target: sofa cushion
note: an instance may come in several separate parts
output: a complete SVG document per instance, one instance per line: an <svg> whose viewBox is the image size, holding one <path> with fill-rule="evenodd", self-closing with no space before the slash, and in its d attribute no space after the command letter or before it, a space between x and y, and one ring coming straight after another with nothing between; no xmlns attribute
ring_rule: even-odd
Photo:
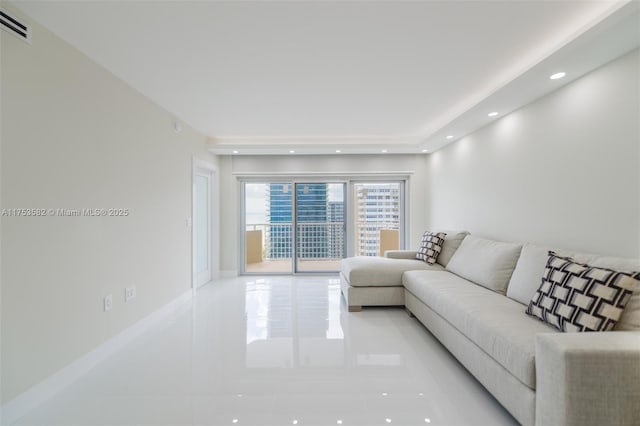
<svg viewBox="0 0 640 426"><path fill-rule="evenodd" d="M403 274L403 283L406 290L410 292L442 317L528 387L535 389L535 336L539 333L555 333L559 331L525 314L521 304L499 294L445 271L410 271Z"/></svg>
<svg viewBox="0 0 640 426"><path fill-rule="evenodd" d="M417 252L413 250L386 250L384 254L384 257L388 258L397 259L416 259L416 256Z"/></svg>
<svg viewBox="0 0 640 426"><path fill-rule="evenodd" d="M549 251L553 251L562 256L570 257L578 262L588 264L593 266L631 273L635 271L640 271L640 261L633 259L618 258L591 254L577 253L562 249L552 249L551 247L527 243L523 248L507 289L507 296L527 306L540 285L545 269ZM640 283L638 283L614 330L640 330Z"/></svg>
<svg viewBox="0 0 640 426"><path fill-rule="evenodd" d="M522 248L520 244L501 242L480 238L470 235L463 240L447 266L448 270L460 276L499 293L505 294L508 284Z"/></svg>
<svg viewBox="0 0 640 426"><path fill-rule="evenodd" d="M517 301L527 306L539 287L544 273L549 251L553 250L549 247L527 243L523 247L515 268L510 279L506 293L507 297Z"/></svg>
<svg viewBox="0 0 640 426"><path fill-rule="evenodd" d="M341 272L352 287L373 287L396 286L402 286L402 275L405 271L412 270L424 270L428 269L437 270L445 269L440 265L436 264L430 265L422 261L414 259L394 259L381 257L363 256L341 259Z"/></svg>
<svg viewBox="0 0 640 426"><path fill-rule="evenodd" d="M416 259L421 260L429 264L433 264L436 263L439 254L440 254L446 233L441 232L437 233L426 231L423 235L421 243L416 254Z"/></svg>
<svg viewBox="0 0 640 426"><path fill-rule="evenodd" d="M534 295L526 311L529 314L563 331L611 331L618 321L636 286L637 279L630 274L576 262L572 258L559 256L550 251L540 287Z"/></svg>
<svg viewBox="0 0 640 426"><path fill-rule="evenodd" d="M446 267L448 263L462 242L469 233L470 232L464 231L458 231L444 230L445 236L441 251L436 262L445 267Z"/></svg>

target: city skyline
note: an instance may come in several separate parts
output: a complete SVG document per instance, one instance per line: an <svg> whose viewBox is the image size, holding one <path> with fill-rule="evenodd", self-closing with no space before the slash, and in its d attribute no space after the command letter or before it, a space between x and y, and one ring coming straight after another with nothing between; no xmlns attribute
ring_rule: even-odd
<svg viewBox="0 0 640 426"><path fill-rule="evenodd" d="M246 225L257 226L264 231L265 256L272 258L292 258L293 242L293 213L297 214L297 256L304 258L340 258L344 256L346 238L344 234L346 226L346 200L344 195L345 183L304 183L277 182L257 184L249 183L245 187ZM382 230L400 230L401 210L401 182L365 182L353 184L353 232L355 232L355 255L376 256L380 254L380 234ZM293 206L293 191L295 187L297 206Z"/></svg>
<svg viewBox="0 0 640 426"><path fill-rule="evenodd" d="M266 209L266 193L271 183L245 183L245 224L250 225L264 224L268 223L268 213ZM342 201L343 197L342 183L328 183L328 202ZM275 182L281 184L294 185L290 182Z"/></svg>

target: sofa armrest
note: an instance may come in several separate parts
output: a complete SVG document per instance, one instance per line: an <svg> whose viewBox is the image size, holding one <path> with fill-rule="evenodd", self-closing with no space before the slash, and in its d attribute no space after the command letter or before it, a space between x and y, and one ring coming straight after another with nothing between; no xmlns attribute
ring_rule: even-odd
<svg viewBox="0 0 640 426"><path fill-rule="evenodd" d="M397 259L416 259L416 254L418 253L414 250L388 250L384 252L384 257L388 258Z"/></svg>
<svg viewBox="0 0 640 426"><path fill-rule="evenodd" d="M536 425L603 425L607 424L624 425L636 424L640 418L640 332L600 332L539 334L536 338L536 406L535 421Z"/></svg>

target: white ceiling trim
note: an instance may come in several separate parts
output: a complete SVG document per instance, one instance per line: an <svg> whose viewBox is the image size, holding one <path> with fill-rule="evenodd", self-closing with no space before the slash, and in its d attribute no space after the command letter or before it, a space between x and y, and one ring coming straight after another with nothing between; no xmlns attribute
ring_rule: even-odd
<svg viewBox="0 0 640 426"><path fill-rule="evenodd" d="M484 98L458 116L428 135L420 146L430 152L434 152L450 143L460 139L551 92L557 90L591 71L640 46L640 2L629 2L623 7L617 7L606 19L602 19L568 43L536 64L519 76ZM559 80L550 80L548 76L559 71L567 72L566 77ZM488 112L498 111L498 116L488 117Z"/></svg>
<svg viewBox="0 0 640 426"><path fill-rule="evenodd" d="M597 15L592 18L578 29L567 34L563 38L536 51L528 59L514 66L501 77L502 81L469 98L430 123L421 135L375 136L340 136L262 137L240 136L214 138L210 139L209 152L219 155L267 155L299 154L430 154L455 141L547 94L556 90L600 66L638 47L640 43L638 28L640 24L640 3L629 0L610 3ZM567 77L553 82L547 78L558 69L569 73ZM498 110L499 114L489 118L487 113ZM604 48L594 49L594 44Z"/></svg>
<svg viewBox="0 0 640 426"><path fill-rule="evenodd" d="M409 154L428 153L428 149L421 146L415 143L403 143L396 140L390 140L386 142L374 141L374 143L360 144L351 144L347 141L341 140L319 140L314 144L304 143L302 144L293 142L295 141L275 143L272 140L265 144L263 139L257 144L251 144L247 143L239 144L221 144L213 143L209 144L208 149L211 153L218 155L327 155L372 154Z"/></svg>
<svg viewBox="0 0 640 426"><path fill-rule="evenodd" d="M317 172L303 171L296 172L269 173L259 172L232 172L232 175L240 179L245 178L249 179L252 178L280 178L303 177L327 177L348 179L359 178L367 178L374 177L382 179L391 179L404 180L416 173L413 171L376 171L358 172L354 171L338 172L316 171Z"/></svg>
<svg viewBox="0 0 640 426"><path fill-rule="evenodd" d="M495 78L493 82L477 93L465 99L456 106L445 112L438 118L431 121L421 134L424 140L448 125L454 120L475 107L488 98L498 93L510 84L535 67L541 64L554 54L568 47L570 43L583 36L600 23L632 1L630 0L618 2L604 3L603 9L589 18L578 28L568 28L566 33L553 40L548 40L525 58L519 62L512 65L499 76Z"/></svg>
<svg viewBox="0 0 640 426"><path fill-rule="evenodd" d="M315 137L237 137L213 139L208 150L216 155L284 155L293 150L297 154L338 154L379 154L410 154L430 154L455 141L547 94L558 89L594 69L639 46L640 3L628 1L613 4L578 30L563 39L543 56L537 56L521 67L516 67L507 83L491 88L464 103L457 111L450 111L436 122L431 124L422 135L406 136L334 136L321 138ZM567 72L567 78L554 81L548 79L550 74L560 70ZM492 118L487 115L490 111L499 111L498 115Z"/></svg>
<svg viewBox="0 0 640 426"><path fill-rule="evenodd" d="M416 136L406 136L337 136L321 137L307 136L293 137L289 136L260 138L256 137L244 137L218 138L210 140L208 149L212 153L218 155L280 155L291 154L292 149L297 154L311 155L338 154L380 154L384 153L399 154L410 154L423 153L420 144L423 138Z"/></svg>

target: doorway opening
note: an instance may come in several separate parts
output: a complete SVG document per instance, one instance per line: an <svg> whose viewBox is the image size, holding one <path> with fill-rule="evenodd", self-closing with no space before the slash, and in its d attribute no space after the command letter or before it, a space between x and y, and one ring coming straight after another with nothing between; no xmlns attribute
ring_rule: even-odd
<svg viewBox="0 0 640 426"><path fill-rule="evenodd" d="M339 270L339 260L345 257L346 247L346 218L345 214L346 194L346 182L291 182L276 181L272 182L247 182L243 183L244 253L244 273L274 273L323 272Z"/></svg>
<svg viewBox="0 0 640 426"><path fill-rule="evenodd" d="M349 255L366 256L383 255L385 250L399 249L404 247L404 181L328 181L309 179L300 181L284 180L251 180L241 182L242 222L242 272L248 274L285 274L338 272L341 260Z"/></svg>

